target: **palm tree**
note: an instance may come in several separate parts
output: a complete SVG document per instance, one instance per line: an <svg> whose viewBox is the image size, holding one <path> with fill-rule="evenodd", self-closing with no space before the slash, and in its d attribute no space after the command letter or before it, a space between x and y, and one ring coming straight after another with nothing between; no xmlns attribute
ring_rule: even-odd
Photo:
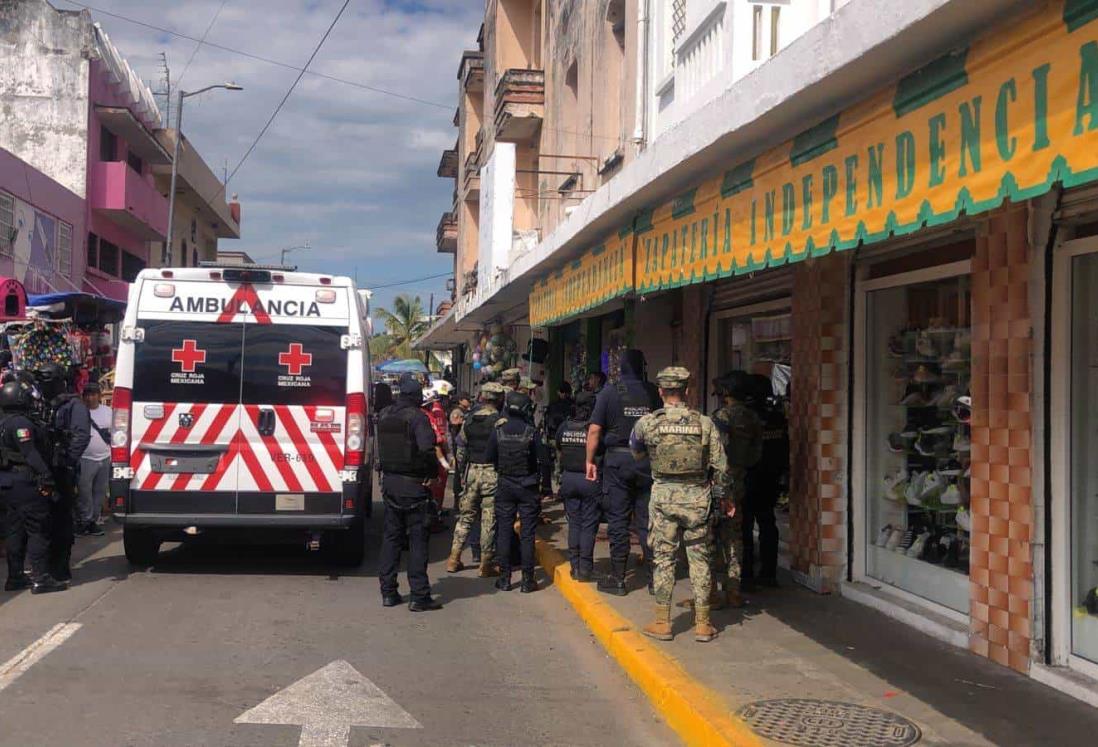
<svg viewBox="0 0 1098 747"><path fill-rule="evenodd" d="M377 318L384 323L386 333L376 336L371 342L371 352L383 357L401 359L415 357L412 344L428 330L430 323L419 296L412 297L406 294L400 294L393 300L392 311L382 308L377 309Z"/></svg>

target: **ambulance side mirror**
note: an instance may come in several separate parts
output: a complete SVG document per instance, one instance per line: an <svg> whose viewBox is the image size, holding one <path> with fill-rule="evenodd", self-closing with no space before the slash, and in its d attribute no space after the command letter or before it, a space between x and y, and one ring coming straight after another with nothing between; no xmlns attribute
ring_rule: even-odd
<svg viewBox="0 0 1098 747"><path fill-rule="evenodd" d="M357 334L346 334L340 336L340 345L342 350L356 350L362 348L362 337Z"/></svg>
<svg viewBox="0 0 1098 747"><path fill-rule="evenodd" d="M145 337L145 331L143 328L137 327L124 326L120 333L120 339L124 342L132 342L139 343L144 341Z"/></svg>

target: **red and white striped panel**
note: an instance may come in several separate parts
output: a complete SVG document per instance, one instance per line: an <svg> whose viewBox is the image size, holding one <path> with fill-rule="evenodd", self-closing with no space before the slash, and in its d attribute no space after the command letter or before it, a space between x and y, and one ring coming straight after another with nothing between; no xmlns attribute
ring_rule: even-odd
<svg viewBox="0 0 1098 747"><path fill-rule="evenodd" d="M343 466L343 433L313 432L312 423L317 420L317 408L300 406L274 406L277 427L271 436L261 436L256 428L261 407L252 405L164 404L164 417L151 420L143 416L144 405L134 405L133 453L131 463L136 473L132 484L135 489L162 491L223 491L336 492L341 490L340 470ZM161 474L152 471L150 458L139 448L142 443L182 445L219 445L227 448L213 474ZM326 408L330 422L343 424L344 408ZM191 428L181 428L179 415L188 413L194 418Z"/></svg>

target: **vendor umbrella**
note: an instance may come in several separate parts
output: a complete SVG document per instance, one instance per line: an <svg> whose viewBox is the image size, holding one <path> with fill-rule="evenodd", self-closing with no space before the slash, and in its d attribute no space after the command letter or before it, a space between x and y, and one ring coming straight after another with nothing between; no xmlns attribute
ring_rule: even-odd
<svg viewBox="0 0 1098 747"><path fill-rule="evenodd" d="M378 366L378 371L388 374L417 373L428 374L428 367L421 361L416 359L391 360Z"/></svg>

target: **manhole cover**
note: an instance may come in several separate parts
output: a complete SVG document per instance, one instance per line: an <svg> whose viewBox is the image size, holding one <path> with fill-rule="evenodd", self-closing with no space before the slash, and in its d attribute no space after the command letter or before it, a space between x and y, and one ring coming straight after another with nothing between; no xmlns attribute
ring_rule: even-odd
<svg viewBox="0 0 1098 747"><path fill-rule="evenodd" d="M922 735L920 729L907 719L890 712L854 704L830 701L803 699L781 699L755 702L741 708L737 715L759 735L778 742L803 747L848 747L853 744L862 747L906 747L919 741Z"/></svg>

